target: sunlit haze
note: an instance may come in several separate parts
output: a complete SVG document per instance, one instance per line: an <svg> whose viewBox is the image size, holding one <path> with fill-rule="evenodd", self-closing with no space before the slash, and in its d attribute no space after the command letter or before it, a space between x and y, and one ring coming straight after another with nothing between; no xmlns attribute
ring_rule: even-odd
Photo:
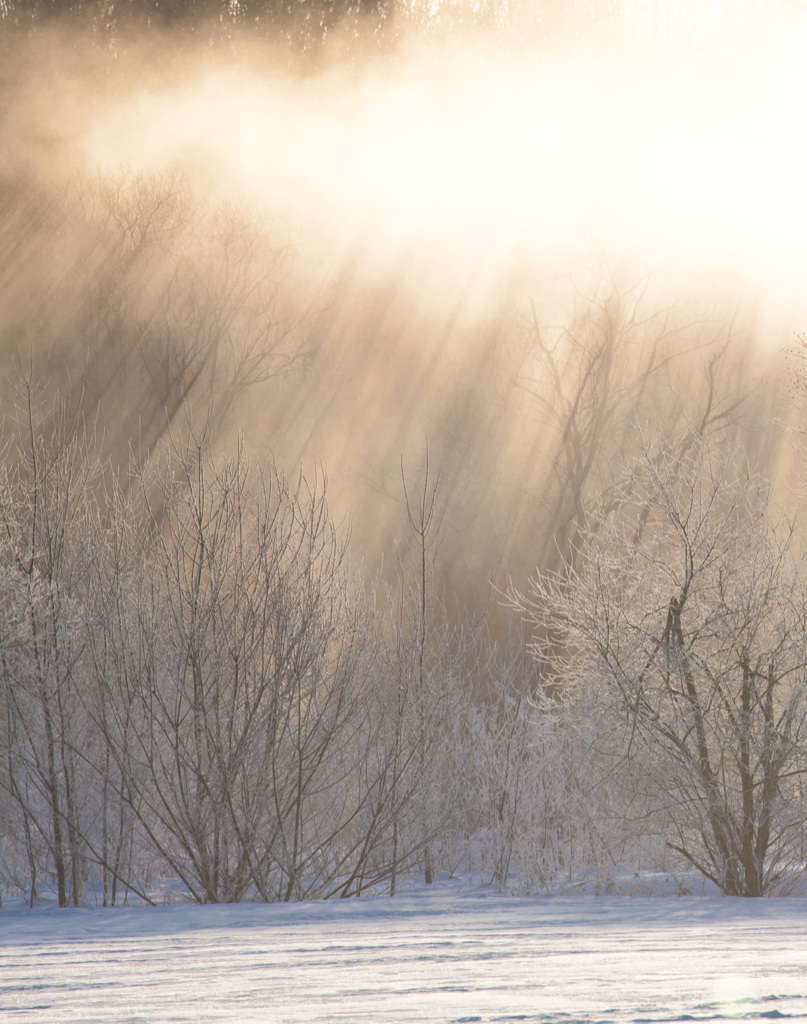
<svg viewBox="0 0 807 1024"><path fill-rule="evenodd" d="M598 51L590 39L557 42L558 53L479 34L446 49L414 39L386 58L330 65L304 77L285 78L270 53L263 65L253 55L222 68L214 58L189 61L180 77L143 64L127 89L70 94L69 137L89 165L151 170L175 163L205 188L236 196L253 196L290 226L337 258L359 251L370 266L396 267L405 281L429 282L439 291L473 280L487 283L532 259L599 245L619 258L627 252L652 267L668 259L676 268L737 272L751 289L763 284L781 294L797 288L805 267L807 216L803 179L807 142L807 25L803 18L758 14L743 23L744 35L732 36L731 11L704 22L686 35L648 39L635 30L652 17L649 9L701 8L702 4L637 4L618 44ZM78 98L81 121L70 122Z"/></svg>
<svg viewBox="0 0 807 1024"><path fill-rule="evenodd" d="M537 557L529 503L546 497L539 458L553 457L545 412L530 407L523 380L544 372L524 350L523 330L563 331L590 301L605 307L608 289L622 293L620 316L654 331L660 310L672 310L677 331L689 323L710 325L693 343L780 353L807 324L807 203L803 194L807 143L807 13L799 3L580 3L539 8L513 7L507 26L463 28L463 7L402 8L382 44L351 27L302 60L289 60L289 47L244 33L227 45L155 30L144 45L124 33L93 51L58 26L31 38L7 73L6 160L46 177L178 173L204 204L229 203L249 211L292 256L281 287L308 316L305 331L320 355L304 385L291 383L240 404L246 436L294 461L325 464L339 506L352 510L362 542L395 526L398 511L378 512L374 495L396 492L401 454L416 463L430 437L459 515L458 530L488 530L473 550L484 578L491 562L511 564L513 540L500 527L521 531L527 565ZM476 515L488 492L513 509L512 515ZM472 431L458 442L453 422L484 428L486 455ZM676 405L682 396L671 377L665 386ZM742 371L754 385L762 368Z"/></svg>

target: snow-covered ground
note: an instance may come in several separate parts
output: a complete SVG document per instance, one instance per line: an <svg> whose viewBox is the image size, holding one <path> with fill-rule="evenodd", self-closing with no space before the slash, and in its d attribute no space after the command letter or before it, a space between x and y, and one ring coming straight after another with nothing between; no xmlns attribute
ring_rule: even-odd
<svg viewBox="0 0 807 1024"><path fill-rule="evenodd" d="M446 882L392 899L382 897L295 905L173 906L96 909L27 908L7 903L0 912L0 1021L159 1024L163 1022L372 1022L378 1024L413 1022L614 1022L807 1020L807 899L745 900L697 896L518 898Z"/></svg>

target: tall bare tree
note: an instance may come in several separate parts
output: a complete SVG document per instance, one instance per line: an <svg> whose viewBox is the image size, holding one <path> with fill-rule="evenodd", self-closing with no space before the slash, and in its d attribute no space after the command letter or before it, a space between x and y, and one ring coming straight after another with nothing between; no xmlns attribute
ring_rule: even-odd
<svg viewBox="0 0 807 1024"><path fill-rule="evenodd" d="M807 606L794 523L770 513L768 484L750 472L739 454L717 438L700 438L681 455L680 446L666 442L648 444L610 508L601 506L589 517L577 555L555 572L540 572L531 582L530 600L521 604L553 637L552 650L544 652L558 686L591 702L612 731L618 724L621 740L612 748L629 768L638 763L644 779L652 779L652 798L666 825L669 846L728 894L756 896L787 890L801 838L803 815L799 782L805 768L803 748L807 718Z"/></svg>

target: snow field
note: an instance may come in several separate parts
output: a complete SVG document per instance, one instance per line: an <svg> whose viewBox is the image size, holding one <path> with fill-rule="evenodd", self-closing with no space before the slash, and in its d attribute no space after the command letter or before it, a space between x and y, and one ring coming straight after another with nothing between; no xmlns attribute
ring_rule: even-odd
<svg viewBox="0 0 807 1024"><path fill-rule="evenodd" d="M7 906L0 911L0 1021L118 1024L363 1022L382 1024L483 1022L549 1024L697 1021L807 1020L807 900L745 900L710 897L643 897L513 898L479 890L459 892L445 884L399 897L288 905L186 906L55 910Z"/></svg>

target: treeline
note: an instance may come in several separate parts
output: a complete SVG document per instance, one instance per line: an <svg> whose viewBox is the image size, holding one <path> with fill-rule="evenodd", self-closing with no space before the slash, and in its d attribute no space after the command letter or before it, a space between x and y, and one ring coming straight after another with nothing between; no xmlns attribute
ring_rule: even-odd
<svg viewBox="0 0 807 1024"><path fill-rule="evenodd" d="M585 763L551 713L539 714L521 685L523 649L496 650L480 618L452 626L440 600L434 558L440 527L439 495L427 474L406 489L408 550L401 552L396 591L374 584L348 559L345 535L331 519L323 482L288 477L270 459L254 465L243 448L216 459L204 439L161 446L147 465L122 476L96 457L96 439L61 406L41 410L32 380L22 381L17 424L4 435L0 488L0 649L2 882L33 899L43 887L54 887L60 905L156 898L162 884L177 885L198 902L351 896L382 885L394 894L400 878L447 869L478 870L503 886L517 873L526 884L547 885L579 861L603 856L603 841L576 805L588 801ZM489 698L480 704L472 694L483 677Z"/></svg>
<svg viewBox="0 0 807 1024"><path fill-rule="evenodd" d="M200 39L209 44L226 46L232 42L260 41L285 46L291 56L318 56L333 37L338 38L340 47L375 48L393 44L409 32L432 26L442 36L449 30L531 27L543 36L546 27L544 19L525 5L512 5L489 0L484 3L451 3L439 18L426 4L397 3L393 0L265 0L128 0L121 4L100 0L1 0L0 5L0 31L15 29L35 33L54 24L83 33L87 42L101 47L113 45L117 53L131 45L161 45L183 38L189 43ZM163 39L166 29L172 34Z"/></svg>
<svg viewBox="0 0 807 1024"><path fill-rule="evenodd" d="M794 12L788 5L761 5L755 0L735 5L728 22L720 5L703 10L700 17L683 17L663 2L639 11L631 4L592 0L452 0L436 4L413 0L126 0L122 3L106 0L0 0L0 29L18 29L34 33L53 24L78 30L87 42L118 56L131 45L165 42L159 37L169 29L168 42L203 40L207 45L252 40L283 44L290 54L319 56L334 39L341 56L367 49L386 49L415 35L451 46L470 33L493 35L520 46L526 41L544 55L569 46L595 47L598 51L627 44L653 48L686 47L692 60L701 61L713 50L715 31L728 43L758 31L769 15L786 17Z"/></svg>
<svg viewBox="0 0 807 1024"><path fill-rule="evenodd" d="M244 447L216 456L204 437L167 442L124 476L99 459L93 434L61 404L42 410L33 380L22 379L16 423L3 436L0 483L0 882L33 902L42 890L55 891L60 906L162 899L170 892L207 902L300 900L396 890L416 873L459 872L519 891L618 890L622 875L694 868L727 894L753 896L799 891L804 881L807 694L807 600L800 535L791 522L771 514L769 488L718 435L648 443L621 487L590 514L571 561L533 576L526 594L511 588L509 602L532 628L495 641L484 610L452 620L443 601L437 557L443 525L439 483L427 463L417 481L401 478L407 516L395 587L386 586L349 559L345 533L330 516L324 481L287 476L271 458L253 463Z"/></svg>

